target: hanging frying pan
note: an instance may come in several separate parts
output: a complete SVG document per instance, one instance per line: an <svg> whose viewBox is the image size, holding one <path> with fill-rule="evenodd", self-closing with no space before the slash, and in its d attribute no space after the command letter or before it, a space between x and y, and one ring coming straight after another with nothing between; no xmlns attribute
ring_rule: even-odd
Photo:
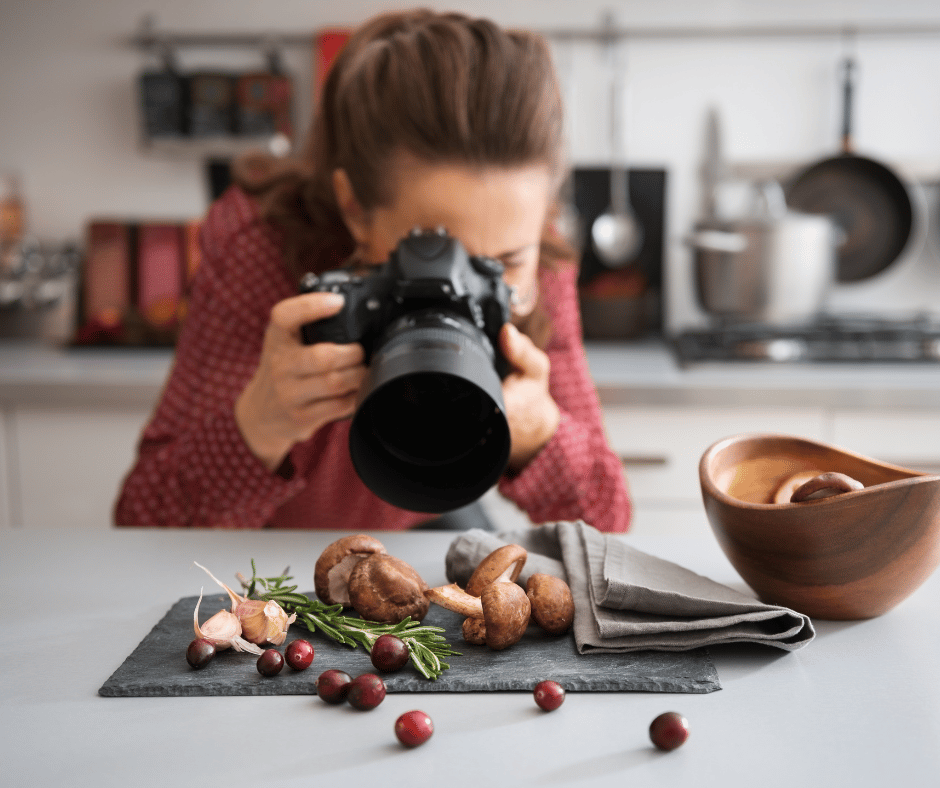
<svg viewBox="0 0 940 788"><path fill-rule="evenodd" d="M789 183L786 196L789 205L800 212L830 214L845 234L845 240L838 250L837 280L841 282L855 282L874 276L887 268L900 257L912 237L914 224L914 206L907 186L891 169L876 160L854 154L851 134L854 61L848 57L844 62L843 81L842 151L839 155L816 162L800 173Z"/></svg>

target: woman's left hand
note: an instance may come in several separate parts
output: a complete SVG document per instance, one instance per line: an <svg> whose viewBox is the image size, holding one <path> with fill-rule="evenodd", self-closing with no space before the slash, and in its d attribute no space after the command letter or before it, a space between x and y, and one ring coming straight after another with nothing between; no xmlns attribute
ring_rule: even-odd
<svg viewBox="0 0 940 788"><path fill-rule="evenodd" d="M510 470L521 471L554 436L560 421L560 411L548 390L550 364L548 356L534 345L530 338L522 333L510 322L502 327L499 339L502 351L514 370L502 382L504 400L511 438Z"/></svg>

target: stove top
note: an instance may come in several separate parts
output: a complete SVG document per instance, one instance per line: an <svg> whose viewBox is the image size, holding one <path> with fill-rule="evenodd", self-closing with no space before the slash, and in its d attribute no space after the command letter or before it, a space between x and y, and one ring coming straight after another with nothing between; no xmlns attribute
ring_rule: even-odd
<svg viewBox="0 0 940 788"><path fill-rule="evenodd" d="M675 349L681 364L710 361L748 361L786 363L864 363L940 363L940 316L922 316L901 320L869 317L835 316L823 318L810 325L772 326L753 324L731 324L720 328L686 331L675 337Z"/></svg>

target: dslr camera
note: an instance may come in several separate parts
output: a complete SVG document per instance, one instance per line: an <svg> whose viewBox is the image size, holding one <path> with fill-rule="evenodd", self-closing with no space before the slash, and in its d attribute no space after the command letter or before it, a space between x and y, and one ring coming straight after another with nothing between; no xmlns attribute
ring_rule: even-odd
<svg viewBox="0 0 940 788"><path fill-rule="evenodd" d="M362 343L370 373L360 392L349 434L350 455L358 476L378 497L402 509L441 514L475 501L497 482L508 462L511 441L500 382L510 370L497 342L500 329L510 319L513 290L502 278L503 264L492 258L469 255L461 244L443 229L432 231L416 229L403 239L385 262L366 275L350 268L303 276L300 292L336 292L345 295L344 307L337 315L302 326L302 342Z"/></svg>

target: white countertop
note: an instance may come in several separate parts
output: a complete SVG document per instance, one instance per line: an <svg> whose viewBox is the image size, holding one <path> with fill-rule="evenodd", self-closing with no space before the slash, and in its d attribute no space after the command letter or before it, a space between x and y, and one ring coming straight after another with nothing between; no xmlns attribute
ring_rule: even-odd
<svg viewBox="0 0 940 788"><path fill-rule="evenodd" d="M781 406L806 406L940 410L940 364L838 364L708 363L681 368L665 342L587 342L588 363L604 405L676 405L729 407L746 405ZM0 405L11 403L151 406L156 402L172 363L172 350L107 348L64 349L30 343L0 342Z"/></svg>
<svg viewBox="0 0 940 788"><path fill-rule="evenodd" d="M1 784L13 786L229 786L396 785L435 786L530 785L784 787L796 786L934 788L940 769L940 604L940 573L887 615L862 622L817 622L817 640L795 654L749 644L711 649L723 689L710 694L570 693L560 710L542 714L528 692L391 694L370 713L329 706L310 696L143 698L101 698L96 691L179 597L197 594L206 579L191 563L196 559L227 580L256 558L259 568L290 566L299 579L310 578L319 551L338 533L117 530L90 532L51 528L38 531L0 529L0 658L0 742ZM704 515L688 515L697 521L681 536L628 536L633 545L737 588L745 588L703 524ZM378 534L390 552L410 562L432 585L444 581L444 555L453 533ZM691 739L675 753L659 753L648 742L649 721L667 709L679 711L690 720ZM425 746L405 751L393 737L392 725L399 713L418 707L434 718L435 734Z"/></svg>

